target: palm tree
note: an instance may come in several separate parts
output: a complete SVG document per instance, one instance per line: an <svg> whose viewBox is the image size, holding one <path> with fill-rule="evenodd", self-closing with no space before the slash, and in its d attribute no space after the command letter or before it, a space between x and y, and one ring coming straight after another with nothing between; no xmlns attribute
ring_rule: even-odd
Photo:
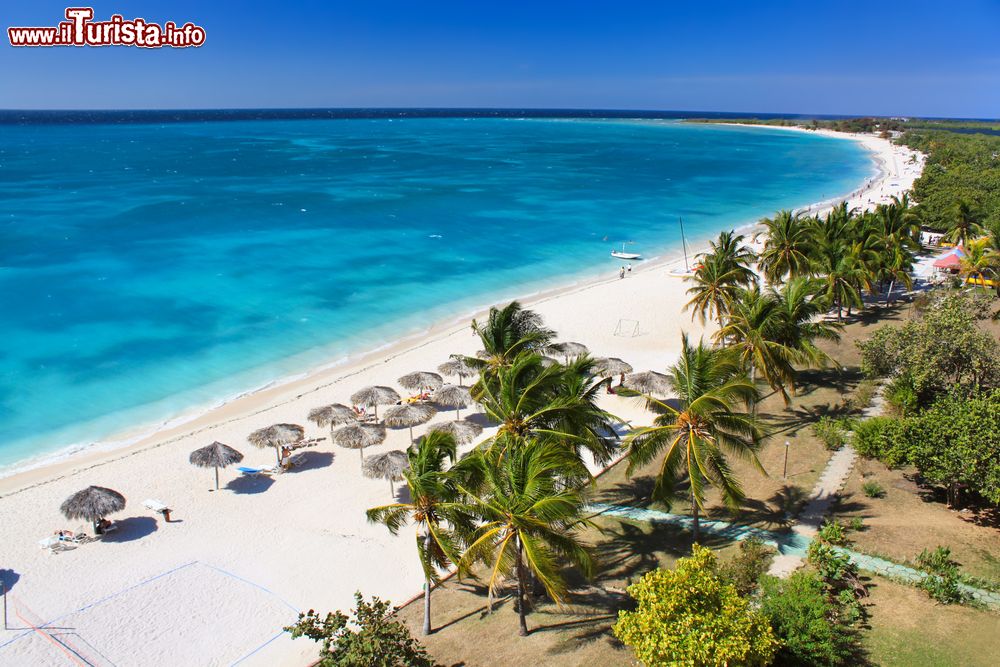
<svg viewBox="0 0 1000 667"><path fill-rule="evenodd" d="M780 282L786 275L792 278L809 274L812 263L809 256L813 243L809 226L801 217L788 210L782 210L777 213L773 219L766 218L761 221L767 230L767 239L758 261L759 266L769 283Z"/></svg>
<svg viewBox="0 0 1000 667"><path fill-rule="evenodd" d="M968 202L964 200L960 200L955 203L952 217L950 221L949 228L943 238L955 243L964 247L970 236L983 233L983 229L981 225L982 214Z"/></svg>
<svg viewBox="0 0 1000 667"><path fill-rule="evenodd" d="M470 525L471 517L463 513L460 504L456 502L457 491L446 467L446 461L455 461L457 449L453 436L439 431L431 431L408 449L409 469L402 473L409 489L410 502L390 504L370 509L366 512L369 522L385 524L394 536L402 526L411 521L418 526L417 550L425 575L425 588L423 634L431 633L431 587L439 581L439 571L458 561L459 555L454 532Z"/></svg>
<svg viewBox="0 0 1000 667"><path fill-rule="evenodd" d="M692 298L683 309L693 309L692 319L697 315L703 325L709 316L718 322L720 329L723 325L724 317L730 310L744 280L742 268L726 267L725 263L713 255L702 255L700 264L692 275L685 279L695 284L686 291Z"/></svg>
<svg viewBox="0 0 1000 667"><path fill-rule="evenodd" d="M787 403L789 396L787 388L793 386L795 374L793 363L797 358L796 350L784 343L783 337L788 335L784 313L775 299L755 287L741 292L725 326L715 334L715 342L726 341L729 348L749 374L751 383L755 382L759 374L773 390L780 391Z"/></svg>
<svg viewBox="0 0 1000 667"><path fill-rule="evenodd" d="M961 259L960 274L963 278L974 277L976 283L987 289L986 280L988 276L995 275L997 268L1000 263L1000 257L990 249L990 239L984 238L970 241L965 250L966 256Z"/></svg>
<svg viewBox="0 0 1000 667"><path fill-rule="evenodd" d="M717 240L709 243L710 250L707 254L715 257L726 270L737 270L740 274L740 284L748 285L757 280L750 267L757 258L750 246L744 245L745 236L731 230L721 232Z"/></svg>
<svg viewBox="0 0 1000 667"><path fill-rule="evenodd" d="M815 367L821 367L833 360L815 345L815 341L820 340L838 341L840 337L839 331L840 325L825 321L822 317L825 310L820 297L823 287L822 281L814 278L798 277L790 280L779 289L771 288L768 297L773 300L780 315L778 329L775 336L777 342L796 353L797 360Z"/></svg>
<svg viewBox="0 0 1000 667"><path fill-rule="evenodd" d="M578 566L589 579L594 569L592 557L575 534L578 527L588 524L581 517L583 499L579 490L565 485L562 481L567 470L582 465L572 453L551 440L532 438L519 448L498 459L481 450L476 450L461 463L466 466L476 466L481 483L472 488L460 487L467 499L464 511L477 517L480 523L470 536L467 549L459 562L460 571L467 572L476 563L486 563L489 569L488 587L490 608L494 595L508 576L516 578L520 636L527 636L525 588L529 572L540 583L553 601L561 603L567 598L567 588L560 567L567 560Z"/></svg>
<svg viewBox="0 0 1000 667"><path fill-rule="evenodd" d="M738 508L745 496L727 461L727 454L749 460L763 472L756 455L764 436L755 416L741 409L759 400L759 394L734 354L726 349L709 347L701 343L693 348L684 334L679 360L669 371L670 383L677 402L663 401L651 396L644 397L660 412L653 426L637 429L626 437L630 474L637 468L648 464L662 454L652 497L670 506L678 482L685 477L689 480L695 542L699 540L699 512L704 508L706 483L720 488L724 502L731 508Z"/></svg>
<svg viewBox="0 0 1000 667"><path fill-rule="evenodd" d="M541 356L533 352L521 352L510 364L480 378L472 389L472 395L480 403L488 417L500 425L495 435L481 443L482 447L500 456L512 449L517 449L530 439L540 437L553 437L578 456L580 449L589 450L597 462L609 462L613 453L603 436L610 431L612 416L596 405L603 379L593 380L593 361L584 355L567 365L556 363L546 366Z"/></svg>
<svg viewBox="0 0 1000 667"><path fill-rule="evenodd" d="M843 201L835 207L822 219L816 217L809 219L807 223L809 226L815 242L821 246L830 246L835 247L849 240L852 236L852 230L857 209L848 208L847 202Z"/></svg>
<svg viewBox="0 0 1000 667"><path fill-rule="evenodd" d="M472 329L479 337L483 346L483 358L468 357L464 359L473 367L481 370L485 368L491 372L500 367L508 365L520 352L528 350L538 350L548 345L555 333L544 327L541 316L534 312L523 308L516 300L502 308L492 307L484 324L473 320Z"/></svg>
<svg viewBox="0 0 1000 667"><path fill-rule="evenodd" d="M864 249L863 242L851 244L841 243L820 246L817 256L816 270L824 285L822 292L825 305L829 308L836 308L838 321L842 321L844 308L863 307L861 289L871 289L872 279L866 259L871 252Z"/></svg>

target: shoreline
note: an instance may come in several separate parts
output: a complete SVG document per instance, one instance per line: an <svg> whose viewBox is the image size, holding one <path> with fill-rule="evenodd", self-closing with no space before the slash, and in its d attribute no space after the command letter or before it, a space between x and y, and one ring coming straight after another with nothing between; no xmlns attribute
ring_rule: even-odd
<svg viewBox="0 0 1000 667"><path fill-rule="evenodd" d="M567 282L567 276L539 281L539 288L510 298L493 299L489 305L480 305L372 347L351 352L334 360L319 363L300 371L271 379L262 384L202 405L189 408L158 422L147 422L123 429L99 441L75 444L0 466L0 499L45 482L45 478L60 479L72 473L69 468L78 467L77 472L131 456L141 451L165 446L187 436L197 435L213 425L255 415L269 407L288 403L373 369L381 363L467 330L471 320L486 315L490 306L502 301L517 300L527 307L617 281L614 276L598 276L588 269ZM842 195L811 203L792 210L803 214L820 215L841 201L864 197L878 186L884 187L893 176L881 150L871 147L870 142L890 142L870 135L845 134L828 130L811 130L801 127L715 123L723 126L806 132L859 143L869 153L875 172L862 186ZM670 265L668 275L679 278L685 275L677 265L683 261L683 250L676 250L644 260L632 270L636 275ZM690 260L706 249L709 238L694 240L688 248ZM752 241L752 233L759 228L759 220L733 227Z"/></svg>
<svg viewBox="0 0 1000 667"><path fill-rule="evenodd" d="M395 378L418 369L433 369L451 353L472 354L480 346L468 327L468 315L458 315L347 361L270 386L112 451L85 451L58 462L0 479L0 524L5 525L3 574L10 590L7 596L16 627L72 626L60 639L94 664L140 662L150 665L198 664L301 665L314 663L317 648L311 641L294 641L279 629L295 620L294 609L346 610L357 590L399 603L415 595L423 580L422 568L412 549L417 529L409 524L394 534L367 521L363 510L395 500L401 488L362 476L359 453L331 445L328 431L304 420L309 409L346 398L362 384L395 384ZM661 370L676 357L682 332L695 339L715 331L683 310L687 286L672 269L684 266L680 247L637 265L623 280L614 272L572 282L560 281L523 299L564 340L581 341L597 356L620 356L637 370ZM241 475L232 467L220 470L221 491L215 492L213 471L189 465L189 452L217 440L242 451L245 466L273 466L276 452L249 446L245 436L256 428L284 422L304 424L307 438L325 438L316 446L301 450L302 464L274 477ZM109 538L54 556L39 549L39 540L58 530L90 530L64 518L58 508L65 498L90 484L114 488L128 499L124 510L111 516L118 528ZM0 663L49 664L62 659L43 632L0 630ZM649 424L650 415L640 401L601 392L597 403L622 421L621 428ZM893 156L908 154L881 139L872 144L890 162L878 185L901 177L885 196L905 189L906 181L892 165ZM407 429L389 429L384 443L365 449L365 455L404 450L411 442ZM155 499L173 509L170 523L147 508L145 499ZM431 425L456 418L447 410L413 432L418 438ZM461 415L484 421L472 407ZM701 249L701 239L692 239L691 253ZM870 191L861 191L856 199L864 205ZM496 427L487 424L482 437L493 435ZM475 445L460 446L460 455Z"/></svg>

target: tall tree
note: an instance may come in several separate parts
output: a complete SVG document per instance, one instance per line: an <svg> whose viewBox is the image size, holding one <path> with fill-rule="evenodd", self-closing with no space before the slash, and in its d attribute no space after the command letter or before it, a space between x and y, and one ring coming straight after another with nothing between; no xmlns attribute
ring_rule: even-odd
<svg viewBox="0 0 1000 667"><path fill-rule="evenodd" d="M794 386L795 370L793 364L797 358L797 350L785 342L784 338L794 336L786 325L785 314L774 297L755 288L741 291L725 326L713 336L718 344L725 341L728 348L736 357L750 375L751 383L760 377L773 389L780 392L787 402L788 390ZM798 342L797 334L792 343Z"/></svg>
<svg viewBox="0 0 1000 667"><path fill-rule="evenodd" d="M983 233L981 212L966 200L957 200L954 206L948 228L943 238L959 245L965 246L970 236L977 235Z"/></svg>
<svg viewBox="0 0 1000 667"><path fill-rule="evenodd" d="M587 449L597 462L605 463L611 460L612 452L603 436L610 430L612 417L596 405L602 380L593 378L592 360L584 356L566 365L555 363L546 365L540 355L532 352L521 352L510 364L480 378L471 391L488 417L499 424L497 432L481 444L483 448L501 456L507 451L519 448L532 438L545 437L555 438L564 447L578 455L581 449Z"/></svg>
<svg viewBox="0 0 1000 667"><path fill-rule="evenodd" d="M781 282L786 276L792 278L809 275L812 263L809 254L813 245L811 230L807 222L800 216L788 210L781 210L772 218L766 218L761 221L767 231L767 238L759 258L758 264L768 282L773 283Z"/></svg>
<svg viewBox="0 0 1000 667"><path fill-rule="evenodd" d="M745 496L741 485L729 465L726 455L748 460L763 472L756 455L764 436L758 420L745 408L759 399L759 394L734 354L729 350L709 347L702 343L692 347L685 334L679 359L669 370L669 381L676 400L661 400L648 395L644 397L659 413L652 426L635 430L625 438L629 461L628 472L649 464L662 454L652 495L654 499L671 506L678 484L685 478L689 481L695 541L700 537L699 514L705 503L705 489L708 484L718 487L726 504L733 509L738 508Z"/></svg>
<svg viewBox="0 0 1000 667"><path fill-rule="evenodd" d="M970 240L965 248L966 257L961 258L959 273L964 278L974 278L975 282L983 287L983 289L989 289L985 281L989 278L996 277L997 268L1000 264L1000 256L990 249L990 238L985 238Z"/></svg>
<svg viewBox="0 0 1000 667"><path fill-rule="evenodd" d="M397 534L400 528L410 522L418 526L417 549L425 578L423 635L431 633L431 595L433 586L439 581L439 572L459 559L459 551L455 533L456 529L460 532L471 525L472 518L462 512L462 505L457 502L457 491L446 468L448 461L454 462L457 450L453 436L442 432L431 431L408 449L409 468L403 475L409 490L410 501L380 506L367 510L368 521L385 524L392 534Z"/></svg>
<svg viewBox="0 0 1000 667"><path fill-rule="evenodd" d="M693 274L686 279L694 284L686 291L691 298L684 308L693 310L692 319L697 316L703 325L709 317L714 319L721 329L725 317L730 311L736 297L745 281L743 267L727 267L725 263L716 256L710 254L701 256L701 261Z"/></svg>
<svg viewBox="0 0 1000 667"><path fill-rule="evenodd" d="M554 332L544 327L541 316L535 312L524 308L516 300L501 308L492 306L485 321L481 323L473 319L472 328L483 344L482 357L470 357L464 358L470 365L483 371L492 372L501 367L509 365L521 352L542 349L551 342Z"/></svg>
<svg viewBox="0 0 1000 667"><path fill-rule="evenodd" d="M592 556L576 534L578 528L587 522L581 518L583 499L580 491L563 483L567 470L582 465L572 452L548 439L531 438L522 446L498 458L483 450L476 450L462 461L463 467L478 467L477 484L471 488L461 487L467 499L464 511L477 517L480 523L469 538L467 548L459 563L461 571L466 572L476 563L484 563L489 569L488 585L490 602L507 577L516 579L520 636L528 635L526 588L529 573L540 583L553 601L564 602L567 596L567 586L560 567L567 562L574 564L589 578L594 572Z"/></svg>
<svg viewBox="0 0 1000 667"><path fill-rule="evenodd" d="M798 277L790 280L779 289L771 288L768 295L776 303L776 310L780 313L778 329L774 336L777 342L796 353L796 361L815 367L822 367L833 360L815 344L820 340L838 341L840 326L824 320L822 316L826 310L820 297L823 287L822 281L814 278Z"/></svg>

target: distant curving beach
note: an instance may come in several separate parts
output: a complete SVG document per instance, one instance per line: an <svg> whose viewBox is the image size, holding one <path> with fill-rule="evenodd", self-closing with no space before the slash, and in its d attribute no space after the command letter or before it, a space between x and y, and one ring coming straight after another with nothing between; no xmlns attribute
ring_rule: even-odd
<svg viewBox="0 0 1000 667"><path fill-rule="evenodd" d="M412 557L413 531L408 527L394 538L381 526L367 525L363 510L389 500L387 484L362 477L356 452L331 446L328 432L305 420L309 409L332 402L348 403L351 392L367 384L396 385L396 378L415 370L433 370L453 353L474 354L478 346L468 324L492 302L475 296L445 316L431 305L409 324L412 335L388 341L377 336L354 338L348 356L341 349L293 376L265 378L267 386L206 407L180 410L173 423L125 429L107 439L119 444L114 449L86 448L68 457L0 479L0 522L4 527L3 567L18 573L8 602L26 624L60 620L76 630L66 641L83 655L100 655L110 663L153 665L198 664L305 665L316 652L312 642L291 640L279 630L295 618L294 609L346 609L355 590L400 602L419 592L422 579L417 560ZM619 265L605 257L612 245L595 241L581 246L603 256L571 275L523 281L521 276L499 291L504 297L519 297L565 340L583 342L595 356L620 356L639 370L663 370L675 357L682 330L695 338L710 332L684 311L683 255L674 238L655 243L653 235L633 247L652 256L619 279ZM245 465L273 465L275 451L255 449L245 439L251 431L280 421L306 425L307 437L328 438L306 452L302 469L267 480L239 480L233 468L221 471L224 490L212 493L212 472L188 465L188 453L217 439L243 452ZM51 557L37 543L58 528L74 528L59 514L59 505L70 493L91 484L111 487L125 494L129 505L115 518L125 524L120 537ZM873 136L830 135L870 154L879 166L850 181L848 206L867 209L908 191L923 166L922 156ZM37 633L24 629L0 631L0 664L39 664L59 658L58 650ZM636 426L649 422L649 415L634 400L602 395L602 406ZM691 223L689 259L720 229ZM817 214L842 198L832 191L828 197L799 200L798 207ZM408 433L395 429L371 454L407 447ZM174 510L171 524L142 506L145 498L162 500ZM739 133L766 137L791 133L770 128L742 128ZM721 225L750 229L756 218L739 218ZM443 412L435 421L452 418Z"/></svg>

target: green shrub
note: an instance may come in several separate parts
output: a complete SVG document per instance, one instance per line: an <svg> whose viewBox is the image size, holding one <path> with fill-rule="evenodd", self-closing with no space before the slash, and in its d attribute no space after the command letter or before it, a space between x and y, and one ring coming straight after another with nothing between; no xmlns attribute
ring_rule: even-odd
<svg viewBox="0 0 1000 667"><path fill-rule="evenodd" d="M862 517L856 516L851 518L850 527L852 531L859 532L864 529L864 525Z"/></svg>
<svg viewBox="0 0 1000 667"><path fill-rule="evenodd" d="M646 665L685 664L704 666L742 665L753 667L770 664L778 647L778 643L765 616L718 574L715 555L711 550L695 545L691 556L679 559L674 570L658 569L650 572L628 587L628 594L636 601L636 610L621 610L612 629L618 639L633 649L637 658Z"/></svg>
<svg viewBox="0 0 1000 667"><path fill-rule="evenodd" d="M898 465L906 460L898 450L899 436L903 427L901 421L890 417L874 417L869 419L860 421L854 426L854 435L852 446L858 453L865 457L878 459L890 465Z"/></svg>
<svg viewBox="0 0 1000 667"><path fill-rule="evenodd" d="M896 378L888 385L885 391L885 397L889 405L893 408L893 412L900 416L906 416L915 412L919 409L920 399L919 395L914 387L912 379L910 375L904 375Z"/></svg>
<svg viewBox="0 0 1000 667"><path fill-rule="evenodd" d="M817 422L812 425L812 430L814 434L824 445L829 450L836 450L842 447L847 442L848 430L843 420L831 418L827 416L823 416Z"/></svg>
<svg viewBox="0 0 1000 667"><path fill-rule="evenodd" d="M917 586L923 590L934 600L943 604L954 604L968 601L972 597L959 587L961 576L958 569L958 563L952 560L950 548L942 546L938 546L933 550L924 549L917 557L917 565L929 574Z"/></svg>
<svg viewBox="0 0 1000 667"><path fill-rule="evenodd" d="M322 617L313 610L300 614L296 624L284 628L293 638L306 637L322 644L319 655L321 667L355 667L359 665L374 667L396 667L401 664L410 667L432 667L434 663L420 643L412 637L407 627L393 617L390 603L373 596L371 603L365 601L360 593L355 593L356 606L353 619L340 611Z"/></svg>
<svg viewBox="0 0 1000 667"><path fill-rule="evenodd" d="M818 532L818 538L825 543L838 546L846 544L848 541L844 526L835 520L832 521L826 520Z"/></svg>
<svg viewBox="0 0 1000 667"><path fill-rule="evenodd" d="M866 497L871 498L881 498L885 496L885 490L877 481L871 480L872 481L867 481L862 484L862 490Z"/></svg>
<svg viewBox="0 0 1000 667"><path fill-rule="evenodd" d="M860 651L860 640L855 616L851 610L853 603L843 606L839 597L832 599L827 596L825 583L813 572L799 570L785 580L765 576L761 582L760 609L769 621L776 636L782 643L775 663L783 665L825 665L834 666L855 664Z"/></svg>
<svg viewBox="0 0 1000 667"><path fill-rule="evenodd" d="M747 596L757 590L760 577L767 571L773 556L774 550L764 543L762 539L756 536L752 536L740 542L738 554L718 566L719 575L732 583L741 596Z"/></svg>
<svg viewBox="0 0 1000 667"><path fill-rule="evenodd" d="M832 588L840 589L845 587L847 583L858 577L858 569L850 560L849 555L836 551L831 545L818 541L813 541L809 547L807 560L817 571L822 579Z"/></svg>

